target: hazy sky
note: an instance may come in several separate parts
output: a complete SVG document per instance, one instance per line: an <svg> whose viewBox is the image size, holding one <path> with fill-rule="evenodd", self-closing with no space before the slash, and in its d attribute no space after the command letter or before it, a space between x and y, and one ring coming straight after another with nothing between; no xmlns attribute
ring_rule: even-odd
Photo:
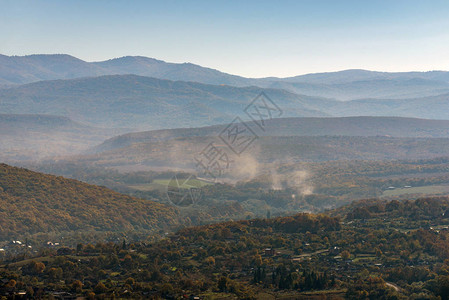
<svg viewBox="0 0 449 300"><path fill-rule="evenodd" d="M313 72L331 71L354 68L388 71L433 70L449 70L449 1L274 1L127 1L71 0L45 1L0 0L0 53L7 55L23 55L37 53L66 53L88 61L95 61L130 55L141 55L173 62L190 62L218 69L225 72L252 77L276 76L283 77Z"/></svg>

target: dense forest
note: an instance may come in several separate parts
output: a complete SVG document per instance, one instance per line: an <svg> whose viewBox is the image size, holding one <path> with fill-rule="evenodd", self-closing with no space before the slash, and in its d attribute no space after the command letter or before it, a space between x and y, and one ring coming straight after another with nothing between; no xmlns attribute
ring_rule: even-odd
<svg viewBox="0 0 449 300"><path fill-rule="evenodd" d="M412 201L385 201L381 200L359 201L324 215L302 214L286 217L229 222L182 229L159 241L150 243L142 242L130 243L126 240L116 243L79 244L75 247L44 248L37 253L25 253L5 258L0 269L1 286L0 290L3 295L22 294L29 297L41 297L45 296L66 297L84 296L89 298L134 297L179 299L185 297L242 299L449 299L449 197L435 198L424 198Z"/></svg>

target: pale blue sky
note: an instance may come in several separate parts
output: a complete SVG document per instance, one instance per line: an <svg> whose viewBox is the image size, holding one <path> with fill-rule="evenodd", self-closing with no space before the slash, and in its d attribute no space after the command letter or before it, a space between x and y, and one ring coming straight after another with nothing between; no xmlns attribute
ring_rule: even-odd
<svg viewBox="0 0 449 300"><path fill-rule="evenodd" d="M141 55L173 62L190 62L218 69L225 72L251 77L277 76L284 77L307 73L359 68L382 71L439 70L449 70L449 1L241 1L159 1L63 0L0 0L0 53L7 55L23 55L37 53L66 53L88 61L95 61L128 55Z"/></svg>

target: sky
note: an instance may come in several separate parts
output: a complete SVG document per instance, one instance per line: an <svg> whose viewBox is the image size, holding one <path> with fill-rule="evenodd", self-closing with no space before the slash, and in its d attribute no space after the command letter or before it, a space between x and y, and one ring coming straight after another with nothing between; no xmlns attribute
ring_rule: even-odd
<svg viewBox="0 0 449 300"><path fill-rule="evenodd" d="M87 61L97 61L130 55L140 55L176 63L189 62L216 69L228 73L249 77L286 77L309 73L337 71L347 69L364 69L380 71L412 71L449 70L449 1L343 1L304 1L222 1L218 0L172 1L57 0L0 0L0 55L18 55L66 53Z"/></svg>

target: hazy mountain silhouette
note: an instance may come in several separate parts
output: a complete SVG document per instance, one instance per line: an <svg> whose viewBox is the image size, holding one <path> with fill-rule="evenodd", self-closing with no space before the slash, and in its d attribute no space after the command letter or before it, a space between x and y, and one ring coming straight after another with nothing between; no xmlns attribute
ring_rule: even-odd
<svg viewBox="0 0 449 300"><path fill-rule="evenodd" d="M103 75L115 75L132 74L172 80L190 81L216 85L223 84L242 87L252 85L267 88L278 88L285 89L291 92L313 96L350 100L361 98L402 98L432 96L449 92L449 73L441 71L425 72L408 72L392 73L361 70L348 70L336 72L309 74L286 78L277 78L273 77L257 79L238 76L225 73L190 63L170 63L155 59L139 56L127 56L99 62L87 62L65 54L58 55L0 56L0 86L15 84L23 84L42 80L69 79L84 77L93 77Z"/></svg>
<svg viewBox="0 0 449 300"><path fill-rule="evenodd" d="M284 111L284 116L327 116L313 107L325 106L329 102L334 102L325 99L298 95L283 90L273 89L264 89L257 87L240 87L209 85L191 82L171 81L133 75L112 75L99 77L65 80L43 81L0 90L0 112L16 114L50 114L68 117L75 121L99 127L154 129L201 126L229 122L237 116L244 116L243 110L260 92L264 91L269 94Z"/></svg>

